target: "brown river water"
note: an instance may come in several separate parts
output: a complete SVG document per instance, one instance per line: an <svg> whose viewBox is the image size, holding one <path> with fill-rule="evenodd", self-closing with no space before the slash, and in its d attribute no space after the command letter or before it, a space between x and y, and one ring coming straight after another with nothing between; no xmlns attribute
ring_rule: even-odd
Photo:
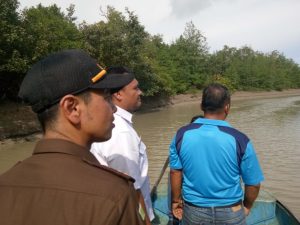
<svg viewBox="0 0 300 225"><path fill-rule="evenodd" d="M244 132L253 142L265 176L265 180L262 184L262 188L270 192L283 203L300 219L300 96L293 96L291 97L285 97L268 99L242 100L233 101L228 120L234 127ZM156 180L167 157L170 142L177 129L190 121L191 117L200 113L199 102L190 102L168 107L157 111L135 115L134 120L135 126L138 132L147 146L149 161L149 172L152 185ZM35 142L27 142L21 143L7 142L4 144L0 145L0 173L2 173L18 161L23 159L31 154Z"/></svg>

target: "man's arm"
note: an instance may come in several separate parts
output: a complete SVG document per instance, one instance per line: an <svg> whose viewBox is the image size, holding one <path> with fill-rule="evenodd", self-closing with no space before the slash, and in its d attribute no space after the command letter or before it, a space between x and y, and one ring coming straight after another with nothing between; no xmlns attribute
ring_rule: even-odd
<svg viewBox="0 0 300 225"><path fill-rule="evenodd" d="M245 152L240 165L242 179L245 185L244 202L244 204L245 214L248 215L253 204L258 195L260 188L260 184L264 179L263 173L262 171L252 143L249 141L246 148Z"/></svg>
<svg viewBox="0 0 300 225"><path fill-rule="evenodd" d="M171 169L170 173L171 187L171 196L172 212L175 217L180 220L182 219L183 211L183 207L181 195L182 185L182 171L180 170Z"/></svg>
<svg viewBox="0 0 300 225"><path fill-rule="evenodd" d="M244 202L245 214L247 215L249 214L251 207L252 209L253 204L259 193L260 188L260 184L256 185L245 185L245 190L244 199L243 204Z"/></svg>

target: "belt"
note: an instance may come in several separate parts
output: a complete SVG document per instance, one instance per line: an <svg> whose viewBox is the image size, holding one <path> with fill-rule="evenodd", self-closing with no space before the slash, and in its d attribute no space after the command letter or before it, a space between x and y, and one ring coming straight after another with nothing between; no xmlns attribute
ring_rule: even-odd
<svg viewBox="0 0 300 225"><path fill-rule="evenodd" d="M192 203L185 201L184 203L191 206L199 208L229 208L240 205L242 204L242 200L239 200L239 201L229 205L221 206L210 206L212 207L206 206L199 206L195 205Z"/></svg>

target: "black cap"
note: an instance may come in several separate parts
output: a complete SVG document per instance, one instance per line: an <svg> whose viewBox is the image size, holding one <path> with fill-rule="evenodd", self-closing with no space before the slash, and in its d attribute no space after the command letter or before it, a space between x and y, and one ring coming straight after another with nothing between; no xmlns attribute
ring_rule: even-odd
<svg viewBox="0 0 300 225"><path fill-rule="evenodd" d="M105 81L105 83L109 86L114 86L113 90L114 89L120 89L124 87L130 83L131 81L135 79L135 77L133 73L127 68L122 66L114 66L107 68L107 78Z"/></svg>
<svg viewBox="0 0 300 225"><path fill-rule="evenodd" d="M31 106L34 112L38 113L43 111L59 101L64 96L68 94L77 94L89 88L96 89L110 89L119 88L120 82L114 82L112 78L108 79L109 76L106 70L102 69L97 63L95 59L91 58L87 53L82 50L73 49L71 50L67 50L52 54L41 60L32 66L32 67L26 75L20 87L19 96L23 101Z"/></svg>

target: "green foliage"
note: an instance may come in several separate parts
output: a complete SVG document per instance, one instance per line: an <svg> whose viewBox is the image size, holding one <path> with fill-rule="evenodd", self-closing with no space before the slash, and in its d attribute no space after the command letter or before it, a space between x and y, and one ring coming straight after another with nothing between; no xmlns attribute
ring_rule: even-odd
<svg viewBox="0 0 300 225"><path fill-rule="evenodd" d="M20 25L20 20L19 15L17 11L19 4L17 0L1 0L0 3L0 68L0 99L9 97L10 96L16 96L16 88L22 77L18 74L25 72L27 68L27 61L23 56L22 47L22 43L23 31Z"/></svg>
<svg viewBox="0 0 300 225"><path fill-rule="evenodd" d="M225 45L223 49L209 56L209 65L208 69L210 74L217 74L224 75L225 71L228 69L232 62L236 53L237 49L235 48L231 48Z"/></svg>
<svg viewBox="0 0 300 225"><path fill-rule="evenodd" d="M281 90L289 88L300 88L300 69L298 64L287 58L281 53L275 51L265 54L246 46L239 48L225 46L220 50L212 54L209 53L205 36L195 26L192 21L186 24L184 32L171 44L164 43L162 35L150 35L140 23L137 16L126 8L124 14L111 7L107 7L106 12L102 11L102 20L92 24L81 23L78 27L75 23L75 5L71 4L66 10L66 15L56 4L46 7L40 4L35 7L26 8L18 12L18 0L0 0L0 98L14 98L18 90L18 86L27 69L35 62L49 53L71 48L82 48L88 51L102 66L121 65L129 67L135 74L146 97L167 97L174 94L192 92L196 92L210 82L219 82L228 87L231 91L240 90Z"/></svg>
<svg viewBox="0 0 300 225"><path fill-rule="evenodd" d="M223 76L221 74L218 74L211 76L209 80L208 78L206 85L208 85L210 83L219 83L227 87L230 91L232 94L235 90L236 91L235 85L234 84L230 78Z"/></svg>
<svg viewBox="0 0 300 225"><path fill-rule="evenodd" d="M7 0L0 2L0 34L1 32L0 41L0 74L6 73L17 72L24 72L26 69L26 60L22 56L22 38L24 34L23 30L20 26L20 21L19 16L17 12L18 6L19 4L17 0Z"/></svg>
<svg viewBox="0 0 300 225"><path fill-rule="evenodd" d="M49 53L70 48L81 48L83 45L82 36L73 21L74 6L70 6L66 17L56 5L44 7L40 4L36 7L25 9L20 13L17 10L19 4L17 0L1 1L0 14L0 30L1 34L0 41L0 98L4 96L8 98L16 98L20 82L25 73L32 64Z"/></svg>
<svg viewBox="0 0 300 225"><path fill-rule="evenodd" d="M183 34L170 46L170 55L172 58L176 73L172 74L173 79L176 83L176 87L175 92L180 93L186 92L191 87L201 88L206 80L207 74L207 67L208 49L205 37L201 33L194 25L192 22L186 24L185 30Z"/></svg>
<svg viewBox="0 0 300 225"><path fill-rule="evenodd" d="M137 16L126 8L126 17L111 7L107 7L107 11L105 15L106 21L101 21L97 23L89 25L85 23L81 24L80 29L84 36L85 42L85 47L103 66L118 65L124 65L132 69L136 75L145 96L152 96L157 95L160 93L168 93L172 90L167 86L168 75L163 72L161 74L157 73L159 65L153 57L152 52L157 50L154 44L151 44L151 38L144 28L139 22Z"/></svg>
<svg viewBox="0 0 300 225"><path fill-rule="evenodd" d="M219 71L221 73L216 73L229 80L232 87L237 90L281 90L289 88L299 88L299 73L300 67L291 60L287 59L281 54L275 51L269 54L264 54L260 52L257 52L246 46L239 49L231 48L231 49L225 46L224 49L214 54L210 59L210 65L214 64L217 65L213 71L215 72Z"/></svg>
<svg viewBox="0 0 300 225"><path fill-rule="evenodd" d="M40 4L36 7L32 7L23 11L22 16L22 26L25 31L26 38L24 42L29 63L33 63L51 52L55 52L63 49L76 48L81 48L83 44L80 32L79 31L73 21L74 19L72 16L74 12L74 7L70 6L68 16L65 16L63 12L55 4L49 7L45 7Z"/></svg>
<svg viewBox="0 0 300 225"><path fill-rule="evenodd" d="M172 62L169 56L169 46L164 43L161 36L157 35L147 39L146 44L144 50L142 54L143 58L147 65L149 65L153 74L153 77L155 77L156 82L155 84L157 88L156 92L163 96L166 95L168 96L174 94L175 87L175 83L172 77L172 73L176 72L174 67L172 67Z"/></svg>

